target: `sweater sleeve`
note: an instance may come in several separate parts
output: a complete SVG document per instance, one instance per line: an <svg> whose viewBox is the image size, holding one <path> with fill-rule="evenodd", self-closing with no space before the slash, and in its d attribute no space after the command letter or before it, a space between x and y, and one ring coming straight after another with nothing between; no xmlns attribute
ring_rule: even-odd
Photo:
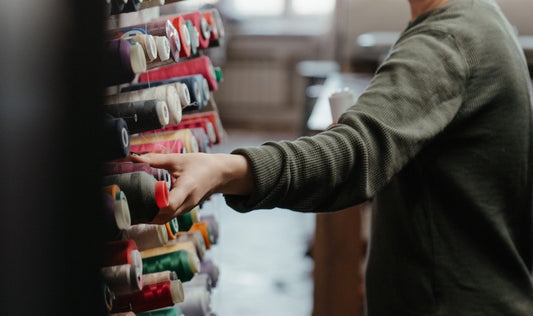
<svg viewBox="0 0 533 316"><path fill-rule="evenodd" d="M340 117L339 122L328 130L311 137L301 137L294 141L269 142L257 147L235 149L232 153L243 155L249 160L254 178L254 192L248 196L225 196L227 205L240 212L278 207L305 212L325 212L339 210L369 200L430 141L445 129L454 118L462 103L468 69L463 56L452 36L444 32L433 30L405 32L392 49L387 59L379 68L366 90L350 108Z"/></svg>

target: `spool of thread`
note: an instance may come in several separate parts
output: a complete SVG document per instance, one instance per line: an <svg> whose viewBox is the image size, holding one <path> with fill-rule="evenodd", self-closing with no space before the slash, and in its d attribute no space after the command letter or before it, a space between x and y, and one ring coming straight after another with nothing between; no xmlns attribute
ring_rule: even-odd
<svg viewBox="0 0 533 316"><path fill-rule="evenodd" d="M208 214L210 215L203 215L201 216L199 221L204 222L206 222L211 233L211 238L212 236L211 242L212 244L216 244L218 243L219 231L219 225L217 220L213 214Z"/></svg>
<svg viewBox="0 0 533 316"><path fill-rule="evenodd" d="M201 287L195 286L188 286L184 284L184 289L187 294L185 298L184 302L178 304L178 306L181 310L184 315L191 316L206 316L210 315L211 311L211 299L210 292L205 289Z"/></svg>
<svg viewBox="0 0 533 316"><path fill-rule="evenodd" d="M210 236L211 234L209 230L208 226L206 222L197 222L199 223L194 223L189 230L190 231L199 231L203 234L202 235L207 250L211 248L211 241L212 237Z"/></svg>
<svg viewBox="0 0 533 316"><path fill-rule="evenodd" d="M151 70L145 73L140 74L139 78L139 82L144 82L170 79L176 77L180 77L201 74L208 82L210 91L216 91L218 88L218 84L215 71L209 56L201 56L199 57L182 61L156 69Z"/></svg>
<svg viewBox="0 0 533 316"><path fill-rule="evenodd" d="M117 240L115 241L109 241L105 243L103 251L103 260L102 267L113 266L128 264L133 265L137 267L142 267L142 259L139 251L136 244L133 240Z"/></svg>
<svg viewBox="0 0 533 316"><path fill-rule="evenodd" d="M134 240L138 247L139 251L141 251L165 245L168 241L168 237L167 232L165 225L147 224L142 223L140 224L132 225L131 227L123 231L122 232L122 239L130 239Z"/></svg>
<svg viewBox="0 0 533 316"><path fill-rule="evenodd" d="M199 222L199 211L200 211L198 206L195 206L190 212L180 215L179 214L176 218L178 223L179 230L182 231L189 231L193 224Z"/></svg>
<svg viewBox="0 0 533 316"><path fill-rule="evenodd" d="M143 171L148 173L152 175L158 181L164 181L167 183L167 187L170 188L171 186L171 177L168 171L165 169L151 167L148 163L141 163L126 161L112 161L110 162L104 162L102 166L102 170L104 175L127 173L137 171ZM117 190L120 191L120 189Z"/></svg>
<svg viewBox="0 0 533 316"><path fill-rule="evenodd" d="M103 215L104 223L103 228L106 241L107 240L116 240L121 235L121 231L118 227L115 217L115 213L114 209L115 199L109 194L104 192L102 195L103 199Z"/></svg>
<svg viewBox="0 0 533 316"><path fill-rule="evenodd" d="M153 36L155 40L157 49L157 57L154 62L165 62L170 59L171 53L171 48L169 40L166 37L162 36Z"/></svg>
<svg viewBox="0 0 533 316"><path fill-rule="evenodd" d="M172 281L146 285L141 290L128 295L122 295L116 297L112 311L115 312L124 312L130 309L135 313L140 313L166 307L170 307L184 300L184 292L182 283L178 280Z"/></svg>
<svg viewBox="0 0 533 316"><path fill-rule="evenodd" d="M133 37L132 38L132 39L140 44L143 48L146 58L146 62L150 62L156 59L157 57L158 48L157 47L156 42L153 36L149 34L139 34Z"/></svg>
<svg viewBox="0 0 533 316"><path fill-rule="evenodd" d="M211 281L211 283L212 287L216 287L220 273L218 266L214 264L214 262L210 259L204 259L201 263L199 274L204 274L208 275Z"/></svg>
<svg viewBox="0 0 533 316"><path fill-rule="evenodd" d="M172 125L177 124L181 121L182 113L181 105L177 89L172 85L163 85L132 91L130 91L107 96L105 101L106 105L124 103L138 101L158 100L165 101L167 105L169 114L169 124Z"/></svg>
<svg viewBox="0 0 533 316"><path fill-rule="evenodd" d="M105 135L102 144L103 145L104 157L105 160L111 160L125 157L129 155L130 138L127 124L125 120L121 118L115 118L110 115L104 115L103 134Z"/></svg>
<svg viewBox="0 0 533 316"><path fill-rule="evenodd" d="M214 67L215 75L217 82L222 82L223 80L222 70L221 68L217 66L218 67Z"/></svg>
<svg viewBox="0 0 533 316"><path fill-rule="evenodd" d="M131 151L139 154L152 152L163 153L185 153L186 149L182 140L177 138L169 140L161 140L153 139L147 140L143 138L136 140L136 144L132 145Z"/></svg>
<svg viewBox="0 0 533 316"><path fill-rule="evenodd" d="M120 13L124 11L125 6L127 2L127 0L111 0L111 15L119 14Z"/></svg>
<svg viewBox="0 0 533 316"><path fill-rule="evenodd" d="M143 274L147 274L152 273L166 271L174 271L178 275L178 279L185 282L191 279L199 270L200 263L198 257L190 255L188 251L184 250L179 250L174 252L152 257L149 257L142 259L143 265Z"/></svg>
<svg viewBox="0 0 533 316"><path fill-rule="evenodd" d="M181 46L180 53L180 57L184 57L187 58L191 56L191 36L189 30L187 26L184 18L178 15L176 16L167 17L171 22L176 30L178 31L180 39Z"/></svg>
<svg viewBox="0 0 533 316"><path fill-rule="evenodd" d="M195 287L199 287L204 289L209 292L213 291L212 290L212 283L210 278L208 274L203 274L197 273L191 280L186 282L184 286L184 287L188 288Z"/></svg>
<svg viewBox="0 0 533 316"><path fill-rule="evenodd" d="M180 316L184 315L181 310L177 305L173 305L175 306L153 310L146 312L138 314L136 315L141 316Z"/></svg>
<svg viewBox="0 0 533 316"><path fill-rule="evenodd" d="M187 129L178 130L161 133L157 134L153 133L148 134L144 134L137 136L131 138L131 143L130 147L137 149L137 145L141 144L152 143L156 144L158 143L171 141L171 143L165 145L174 145L173 142L180 140L185 147L187 153L194 153L198 152L198 144L191 131Z"/></svg>
<svg viewBox="0 0 533 316"><path fill-rule="evenodd" d="M107 18L108 17L111 15L112 8L111 1L112 0L104 0L103 11L103 16Z"/></svg>
<svg viewBox="0 0 533 316"><path fill-rule="evenodd" d="M220 14L217 8L213 8L203 11L205 17L210 24L212 28L212 35L210 41L210 47L215 46L220 46L222 41L225 36L225 31L222 19Z"/></svg>
<svg viewBox="0 0 533 316"><path fill-rule="evenodd" d="M103 303L104 309L106 312L110 312L113 306L113 301L115 297L114 293L113 293L109 287L105 282L101 282L101 288L103 293L102 295L103 299Z"/></svg>
<svg viewBox="0 0 533 316"><path fill-rule="evenodd" d="M143 259L158 256L175 252L180 250L184 250L188 251L190 256L196 261L196 257L199 262L203 259L199 258L197 254L196 249L194 245L191 241L186 241L184 242L177 242L169 243L165 245L153 248L147 249L141 251L141 256Z"/></svg>
<svg viewBox="0 0 533 316"><path fill-rule="evenodd" d="M199 39L200 35L196 28L195 27L192 21L186 19L185 23L190 35L191 41L191 56L194 57L198 55L199 51Z"/></svg>
<svg viewBox="0 0 533 316"><path fill-rule="evenodd" d="M173 219L166 223L165 224L166 229L169 241L176 238L176 233L177 233L179 229L179 225L176 218L173 218Z"/></svg>
<svg viewBox="0 0 533 316"><path fill-rule="evenodd" d="M114 293L116 295L120 295L129 294L142 289L143 282L142 281L142 268L129 264L125 264L123 265L119 265L103 267L101 269L101 274L104 281Z"/></svg>
<svg viewBox="0 0 533 316"><path fill-rule="evenodd" d="M167 130L190 129L198 128L202 128L207 135L209 139L210 147L217 141L217 136L213 125L209 119L200 117L201 118L196 118L183 120L177 125L168 126L164 129ZM186 116L190 115L187 112ZM156 132L158 131L153 131Z"/></svg>
<svg viewBox="0 0 533 316"><path fill-rule="evenodd" d="M109 30L104 33L105 38L115 38L120 37L127 33L136 32L135 34L149 34L153 36L162 36L166 37L170 45L170 54L171 58L167 61L168 63L177 62L179 59L180 41L178 32L169 20L163 18L149 21L145 23ZM127 34L129 38L132 34Z"/></svg>
<svg viewBox="0 0 533 316"><path fill-rule="evenodd" d="M118 228L122 230L128 229L131 225L131 215L126 195L123 191L117 193L114 206L114 211L116 223Z"/></svg>
<svg viewBox="0 0 533 316"><path fill-rule="evenodd" d="M116 85L131 82L135 77L135 73L132 67L130 54L132 45L125 39L116 39L114 40L109 40L104 42L104 63L106 72L103 79L106 86Z"/></svg>
<svg viewBox="0 0 533 316"><path fill-rule="evenodd" d="M202 75L198 74L194 75L177 77L170 79L173 82L178 82L186 85L188 89L190 96L190 100L188 108L192 108L198 110L205 106L208 101L204 98L203 83L203 79L206 79Z"/></svg>
<svg viewBox="0 0 533 316"><path fill-rule="evenodd" d="M190 129L194 136L197 140L199 147L199 152L208 153L212 152L211 151L211 142L204 129L200 127L196 127L198 128L192 128Z"/></svg>
<svg viewBox="0 0 533 316"><path fill-rule="evenodd" d="M123 13L139 11L141 6L142 0L127 0L127 2L122 12Z"/></svg>
<svg viewBox="0 0 533 316"><path fill-rule="evenodd" d="M219 117L218 112L213 110L214 111L205 111L197 113L188 113L182 116L182 119L180 123L181 126L185 126L189 122L192 120L203 119L207 119L212 125L216 138L213 144L217 144L223 141L224 135L222 124ZM209 135L210 131L206 131Z"/></svg>
<svg viewBox="0 0 533 316"><path fill-rule="evenodd" d="M127 124L129 133L133 134L153 130L160 129L169 124L170 115L169 112L168 107L165 101L153 99L154 100L144 100L127 102L121 103L109 104L104 107L105 112L117 118L121 118L125 120Z"/></svg>
<svg viewBox="0 0 533 316"><path fill-rule="evenodd" d="M142 278L144 286L145 285L154 284L163 282L170 281L178 280L178 277L175 271L163 271L159 272L146 274L143 274Z"/></svg>
<svg viewBox="0 0 533 316"><path fill-rule="evenodd" d="M165 4L165 0L143 0L141 4L141 10L144 9L160 6L162 6Z"/></svg>
<svg viewBox="0 0 533 316"><path fill-rule="evenodd" d="M131 220L132 224L145 223L152 221L159 211L160 208L168 206L168 188L166 182L155 180L153 176L143 171L104 176L103 181L104 185L117 184L128 198L128 205L130 210Z"/></svg>
<svg viewBox="0 0 533 316"><path fill-rule="evenodd" d="M203 15L198 11L187 13L181 16L186 20L191 21L199 34L199 48L205 49L209 47L210 38L211 34L211 28L209 24Z"/></svg>
<svg viewBox="0 0 533 316"><path fill-rule="evenodd" d="M195 80L191 80L191 85L187 84L180 79L183 77L177 77L175 78L148 82L138 83L132 84L128 86L122 88L121 92L126 92L139 90L149 88L147 87L152 87L170 84L174 84L178 92L182 109L189 106L193 103L198 101L200 88L195 88L193 84Z"/></svg>
<svg viewBox="0 0 533 316"><path fill-rule="evenodd" d="M112 185L107 185L102 188L104 192L110 195L115 199L119 198L118 197L118 195L121 191L118 185L114 184L110 184Z"/></svg>
<svg viewBox="0 0 533 316"><path fill-rule="evenodd" d="M175 240L170 240L168 244L172 244L177 243L189 241L192 242L195 247L197 255L199 259L204 260L206 252L206 248L204 240L202 235L200 231L190 231L186 232L178 232Z"/></svg>
<svg viewBox="0 0 533 316"><path fill-rule="evenodd" d="M146 55L145 55L143 47L137 42L132 39L128 39L128 43L130 44L130 59L131 67L134 73L137 74L148 71L147 70Z"/></svg>

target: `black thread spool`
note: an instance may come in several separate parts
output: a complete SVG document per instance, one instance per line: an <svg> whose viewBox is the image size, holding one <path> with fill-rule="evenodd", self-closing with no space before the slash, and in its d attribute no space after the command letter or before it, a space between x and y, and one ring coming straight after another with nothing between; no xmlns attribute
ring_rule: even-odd
<svg viewBox="0 0 533 316"><path fill-rule="evenodd" d="M129 152L129 133L127 124L125 120L121 118L115 118L111 115L105 114L103 127L104 131L103 135L104 135L103 141L104 159L107 160L112 160L128 156Z"/></svg>
<svg viewBox="0 0 533 316"><path fill-rule="evenodd" d="M111 0L111 13L112 15L121 13L124 9L126 4L126 1L124 0Z"/></svg>
<svg viewBox="0 0 533 316"><path fill-rule="evenodd" d="M142 0L128 0L124 7L123 11L121 12L125 13L128 12L132 12L139 11L141 6Z"/></svg>
<svg viewBox="0 0 533 316"><path fill-rule="evenodd" d="M118 185L128 198L128 205L130 210L131 224L146 223L151 222L158 213L160 208L168 206L168 190L167 183L163 181L158 181L149 173L141 171L127 173L103 176L103 185L110 185L114 184Z"/></svg>
<svg viewBox="0 0 533 316"><path fill-rule="evenodd" d="M129 133L132 134L160 129L169 124L170 115L167 104L165 101L153 99L155 100L145 100L105 105L104 110L107 113L115 117L124 119L128 126Z"/></svg>

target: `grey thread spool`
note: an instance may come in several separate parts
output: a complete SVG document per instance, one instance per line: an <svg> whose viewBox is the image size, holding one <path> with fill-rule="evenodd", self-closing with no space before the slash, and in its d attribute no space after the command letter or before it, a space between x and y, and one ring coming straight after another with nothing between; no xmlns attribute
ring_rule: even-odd
<svg viewBox="0 0 533 316"><path fill-rule="evenodd" d="M170 116L168 107L166 102L162 100L153 99L151 100L142 100L120 103L109 104L104 107L104 111L115 117L124 119L126 121L130 135L131 134L139 133L159 129L169 124Z"/></svg>
<svg viewBox="0 0 533 316"><path fill-rule="evenodd" d="M131 220L131 224L148 223L158 214L160 208L168 206L168 188L165 181L158 181L151 175L143 171L125 173L121 174L109 175L103 177L103 185L108 185L117 184L126 195L128 199L128 205L130 210Z"/></svg>

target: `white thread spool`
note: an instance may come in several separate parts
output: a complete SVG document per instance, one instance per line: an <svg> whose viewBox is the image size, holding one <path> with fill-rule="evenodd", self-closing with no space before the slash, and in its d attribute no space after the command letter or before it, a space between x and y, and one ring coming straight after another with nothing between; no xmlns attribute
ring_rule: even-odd
<svg viewBox="0 0 533 316"><path fill-rule="evenodd" d="M178 92L175 86L169 84L167 85L162 85L138 90L130 91L107 96L105 102L107 104L113 104L144 100L149 100L158 99L166 102L170 114L169 123L171 125L176 125L181 121L182 115L181 103Z"/></svg>
<svg viewBox="0 0 533 316"><path fill-rule="evenodd" d="M164 271L160 272L156 272L154 273L144 274L142 275L143 285L147 285L165 282L167 281L171 281L178 280L178 276L176 272L174 271Z"/></svg>
<svg viewBox="0 0 533 316"><path fill-rule="evenodd" d="M202 287L198 286L188 286L186 281L183 286L185 291L185 300L181 303L178 304L178 306L181 310L184 315L191 316L206 316L210 314L211 310L211 299L209 291Z"/></svg>
<svg viewBox="0 0 533 316"><path fill-rule="evenodd" d="M147 224L142 223L133 225L128 229L123 231L122 235L122 239L133 239L136 243L137 247L140 251L165 245L168 241L168 234L165 225Z"/></svg>
<svg viewBox="0 0 533 316"><path fill-rule="evenodd" d="M117 193L116 198L114 204L114 214L116 223L118 228L122 230L128 229L131 225L131 216L125 192L121 191Z"/></svg>
<svg viewBox="0 0 533 316"><path fill-rule="evenodd" d="M330 108L333 122L337 122L340 116L351 106L355 104L356 98L354 94L348 87L345 87L335 92L330 95L329 100Z"/></svg>
<svg viewBox="0 0 533 316"><path fill-rule="evenodd" d="M198 273L198 274L194 275L192 279L185 283L186 288L189 287L199 287L204 289L209 292L213 291L212 290L212 282L210 277L206 274L202 274Z"/></svg>
<svg viewBox="0 0 533 316"><path fill-rule="evenodd" d="M141 44L136 41L132 40L129 40L130 44L130 61L133 72L136 74L142 73L147 71L147 69L146 56L143 48Z"/></svg>
<svg viewBox="0 0 533 316"><path fill-rule="evenodd" d="M157 57L156 61L165 61L169 59L170 57L171 50L170 45L170 43L167 37L163 36L154 36L157 48Z"/></svg>
<svg viewBox="0 0 533 316"><path fill-rule="evenodd" d="M205 102L206 103L209 101L210 97L210 91L208 82L206 78L204 77L202 77L202 95Z"/></svg>
<svg viewBox="0 0 533 316"><path fill-rule="evenodd" d="M102 277L104 281L109 287L114 294L119 295L129 294L142 289L143 284L142 279L142 267L134 265L128 264L120 265L102 267L101 270Z"/></svg>
<svg viewBox="0 0 533 316"><path fill-rule="evenodd" d="M176 83L176 84L178 91L179 96L180 94L180 99L182 108L184 108L188 106L191 102L191 99L189 90L186 84L182 83Z"/></svg>
<svg viewBox="0 0 533 316"><path fill-rule="evenodd" d="M149 34L139 34L135 36L132 39L137 42L143 47L147 62L154 61L157 57L157 46L155 40L153 36Z"/></svg>

